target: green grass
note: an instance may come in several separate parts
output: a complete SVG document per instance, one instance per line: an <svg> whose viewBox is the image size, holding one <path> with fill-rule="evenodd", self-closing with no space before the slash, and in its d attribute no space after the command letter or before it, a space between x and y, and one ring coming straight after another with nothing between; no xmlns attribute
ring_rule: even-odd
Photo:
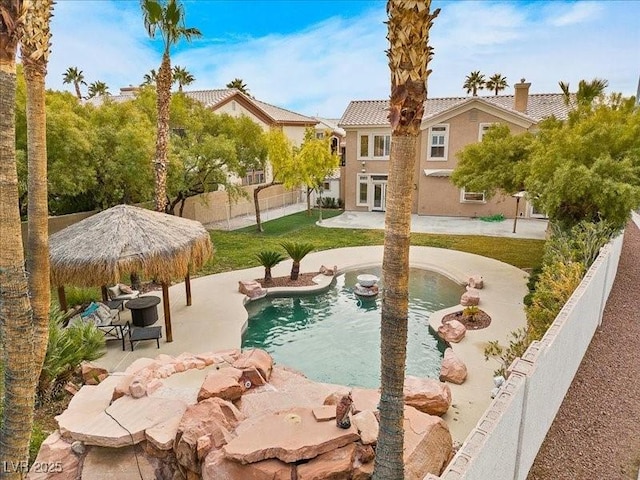
<svg viewBox="0 0 640 480"><path fill-rule="evenodd" d="M260 234L254 226L234 231L210 231L215 250L214 257L197 272L198 276L260 266L255 254L263 250L283 250L280 244L283 240L313 243L316 247L315 251L354 246L382 245L384 240L384 232L380 230L329 228L316 226L317 210L309 218L305 211L263 223L264 232ZM484 256L508 263L522 269L531 269L541 264L543 251L544 241L539 240L463 235L448 235L415 233L411 235L411 245L437 247L467 252ZM342 211L330 210L323 210L323 218L339 215Z"/></svg>

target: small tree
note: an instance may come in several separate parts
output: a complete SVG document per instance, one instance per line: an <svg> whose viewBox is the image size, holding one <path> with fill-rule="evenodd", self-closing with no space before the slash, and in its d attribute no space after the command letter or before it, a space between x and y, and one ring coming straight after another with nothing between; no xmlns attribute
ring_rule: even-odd
<svg viewBox="0 0 640 480"><path fill-rule="evenodd" d="M286 251L293 261L290 277L291 280L297 280L299 275L300 269L300 263L303 258L315 248L313 244L309 243L287 242L282 242L281 245Z"/></svg>
<svg viewBox="0 0 640 480"><path fill-rule="evenodd" d="M287 258L279 252L271 250L260 251L256 256L260 263L265 269L264 279L265 283L271 282L272 278L271 269L281 262Z"/></svg>

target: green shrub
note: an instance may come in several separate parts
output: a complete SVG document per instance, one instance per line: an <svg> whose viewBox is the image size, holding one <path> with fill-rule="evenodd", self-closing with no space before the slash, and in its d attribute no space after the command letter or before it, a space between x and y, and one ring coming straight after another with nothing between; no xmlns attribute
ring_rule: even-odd
<svg viewBox="0 0 640 480"><path fill-rule="evenodd" d="M479 220L487 222L501 222L505 220L505 218L503 214L493 214L495 215L485 216L479 217Z"/></svg>
<svg viewBox="0 0 640 480"><path fill-rule="evenodd" d="M45 431L38 423L34 423L31 434L30 442L29 447L29 465L32 465L36 458L41 446L45 439L49 436L50 432Z"/></svg>
<svg viewBox="0 0 640 480"><path fill-rule="evenodd" d="M578 262L583 264L587 269L597 257L602 246L609 242L612 237L620 231L613 228L607 222L599 222L595 223L583 221L568 230L562 230L556 226L552 226L552 235L545 245L545 253L543 259L543 264L550 264L558 262Z"/></svg>
<svg viewBox="0 0 640 480"><path fill-rule="evenodd" d="M91 361L103 356L106 352L104 335L90 322L80 322L63 328L62 314L57 310L53 310L50 316L49 333L49 341L43 367L39 379L37 391L37 398L39 403L44 403L53 397L59 390L83 361Z"/></svg>
<svg viewBox="0 0 640 480"><path fill-rule="evenodd" d="M90 303L94 301L99 301L102 297L100 288L96 287L90 287L86 288L72 286L64 287L68 307L71 307Z"/></svg>
<svg viewBox="0 0 640 480"><path fill-rule="evenodd" d="M494 371L494 375L501 375L506 377L506 373L507 369L515 359L522 356L530 344L526 329L522 328L511 332L508 347L504 347L497 341L490 341L484 350L485 361L492 358L498 361L500 365L498 369Z"/></svg>

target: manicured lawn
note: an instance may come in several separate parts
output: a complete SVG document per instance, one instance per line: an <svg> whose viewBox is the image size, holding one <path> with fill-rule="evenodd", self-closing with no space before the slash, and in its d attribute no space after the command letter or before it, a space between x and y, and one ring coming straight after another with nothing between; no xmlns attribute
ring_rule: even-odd
<svg viewBox="0 0 640 480"><path fill-rule="evenodd" d="M383 245L383 230L328 228L315 226L318 214L315 210L310 218L305 211L263 223L264 232L260 234L254 226L234 231L210 231L215 250L214 257L196 275L203 275L259 266L255 255L262 250L272 249L283 251L280 242L287 240L313 243L318 251L341 247L379 245ZM464 235L449 235L414 233L411 238L413 245L439 247L472 253L496 259L523 269L533 268L541 264L544 241L536 240ZM323 210L323 218L339 215L342 211L334 210Z"/></svg>

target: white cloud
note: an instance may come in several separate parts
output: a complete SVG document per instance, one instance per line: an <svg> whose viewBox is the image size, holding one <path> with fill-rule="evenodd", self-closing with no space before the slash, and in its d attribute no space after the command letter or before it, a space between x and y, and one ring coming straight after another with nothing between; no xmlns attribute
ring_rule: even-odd
<svg viewBox="0 0 640 480"><path fill-rule="evenodd" d="M590 1L588 2L581 2L573 4L564 4L560 3L551 6L559 11L555 14L558 16L551 18L549 23L554 26L560 27L587 22L590 20L595 20L605 7L597 2Z"/></svg>

